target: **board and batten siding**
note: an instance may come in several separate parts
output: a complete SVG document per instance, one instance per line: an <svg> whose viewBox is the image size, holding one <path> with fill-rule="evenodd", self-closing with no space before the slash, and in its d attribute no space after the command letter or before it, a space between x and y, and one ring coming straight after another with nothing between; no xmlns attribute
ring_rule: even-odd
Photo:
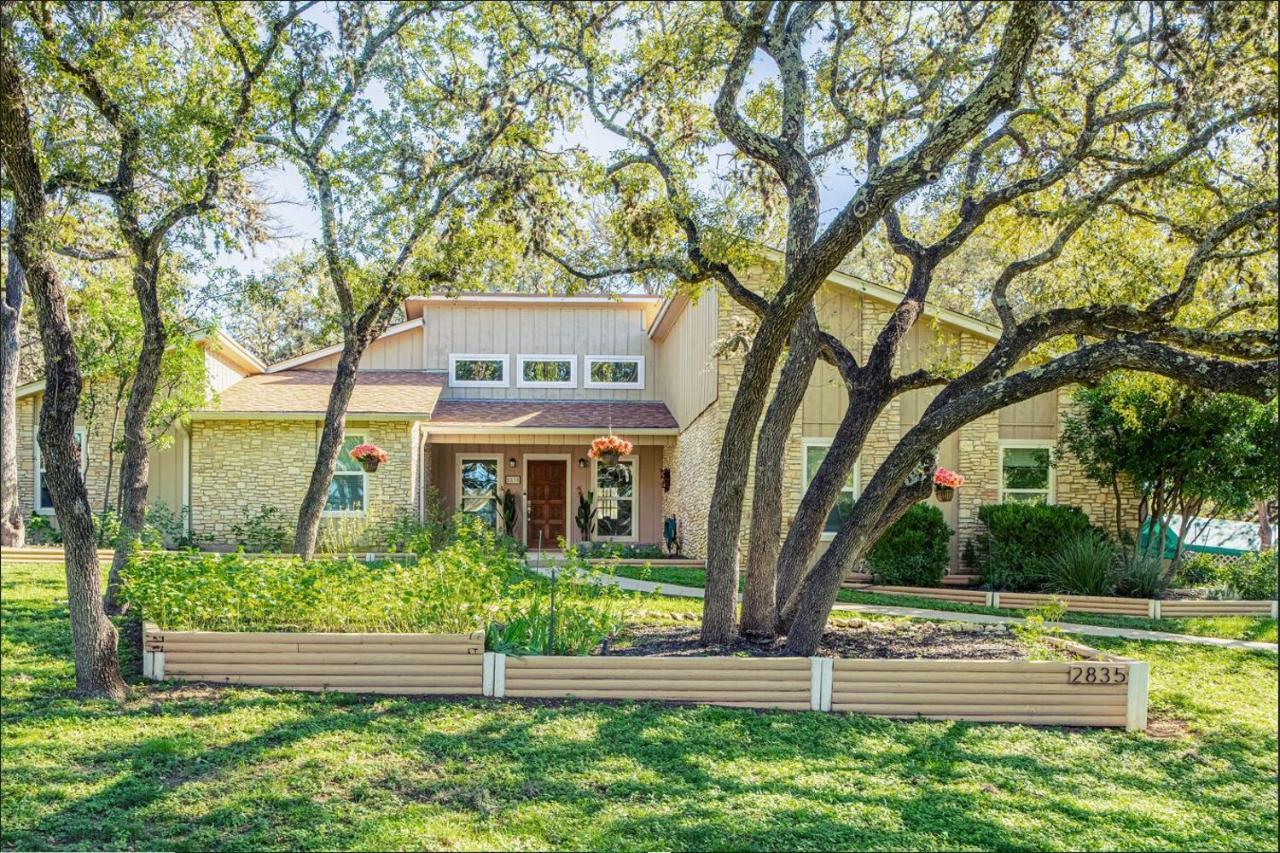
<svg viewBox="0 0 1280 853"><path fill-rule="evenodd" d="M212 393L217 394L244 378L245 372L219 353L215 352L211 347L203 347L206 376L206 381Z"/></svg>
<svg viewBox="0 0 1280 853"><path fill-rule="evenodd" d="M423 331L420 326L377 339L370 344L361 358L359 369L368 370L414 370L423 369L424 359ZM299 366L308 369L336 369L341 357L341 352Z"/></svg>
<svg viewBox="0 0 1280 853"><path fill-rule="evenodd" d="M717 380L716 347L718 336L717 298L714 291L702 295L696 302L688 301L672 327L658 342L655 367L652 374L656 382L654 392L665 402L682 430L717 399Z"/></svg>
<svg viewBox="0 0 1280 853"><path fill-rule="evenodd" d="M1045 440L1052 441L1058 439L1059 427L1059 390L1055 390L1002 408L999 413L999 434L1001 439Z"/></svg>
<svg viewBox="0 0 1280 853"><path fill-rule="evenodd" d="M647 333L647 315L651 306L629 303L517 305L464 303L429 305L425 311L425 368L435 370L448 370L450 354L507 354L511 378L507 387L445 388L443 399L526 399L661 400L654 375L656 348ZM645 357L645 387L641 390L584 388L585 355L629 355ZM577 360L577 388L518 388L515 381L516 359L519 354L574 355Z"/></svg>

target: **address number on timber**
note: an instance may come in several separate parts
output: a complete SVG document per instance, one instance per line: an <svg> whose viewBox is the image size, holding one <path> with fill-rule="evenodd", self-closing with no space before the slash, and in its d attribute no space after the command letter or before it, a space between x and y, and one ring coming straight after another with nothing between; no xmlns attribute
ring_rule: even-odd
<svg viewBox="0 0 1280 853"><path fill-rule="evenodd" d="M1072 684L1094 685L1123 684L1127 683L1127 668L1122 666L1100 665L1072 665L1070 668L1068 682Z"/></svg>

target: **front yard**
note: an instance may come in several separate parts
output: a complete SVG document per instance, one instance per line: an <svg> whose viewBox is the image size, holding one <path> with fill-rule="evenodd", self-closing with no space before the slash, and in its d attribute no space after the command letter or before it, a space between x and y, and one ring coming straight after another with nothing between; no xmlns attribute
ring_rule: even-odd
<svg viewBox="0 0 1280 853"><path fill-rule="evenodd" d="M2 843L6 849L95 848L527 849L847 848L1260 849L1273 848L1277 830L1277 668L1275 655L1154 643L1091 642L1101 648L1151 661L1153 737L1106 730L1063 730L957 723L897 722L836 714L793 714L636 704L536 703L426 700L141 683L123 707L65 699L72 683L62 567L5 565L3 584L3 745ZM697 603L647 598L632 605L656 617L692 614ZM125 664L135 674L138 664L130 647Z"/></svg>

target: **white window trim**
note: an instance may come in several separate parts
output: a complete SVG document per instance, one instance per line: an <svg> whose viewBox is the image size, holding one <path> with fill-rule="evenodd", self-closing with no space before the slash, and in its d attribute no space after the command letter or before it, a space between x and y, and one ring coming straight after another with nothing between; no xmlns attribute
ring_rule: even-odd
<svg viewBox="0 0 1280 853"><path fill-rule="evenodd" d="M335 467L334 476L350 476L356 473L360 474L362 478L362 508L358 510L334 510L322 509L321 518L361 517L367 514L369 504L368 481L368 473L361 468L360 472L351 471L339 472ZM367 434L363 432L346 432L343 437L343 444L350 438L359 437L357 444L364 443L367 438ZM328 496L326 493L326 505Z"/></svg>
<svg viewBox="0 0 1280 853"><path fill-rule="evenodd" d="M1041 439L1005 439L998 441L997 475L998 481L998 501L1004 503L1007 494L1042 494L1045 490L1039 489L1005 489L1004 484L1003 468L1004 464L1004 452L1006 448L1023 448L1048 449L1050 456L1048 476L1048 493L1046 497L1046 505L1056 505L1056 461L1054 457L1056 445L1055 440Z"/></svg>
<svg viewBox="0 0 1280 853"><path fill-rule="evenodd" d="M473 387L509 387L510 381L510 359L507 353L498 354L450 353L449 358L449 371L448 378L449 386L462 388ZM459 380L455 378L457 361L478 361L500 361L502 364L503 380Z"/></svg>
<svg viewBox="0 0 1280 853"><path fill-rule="evenodd" d="M594 533L594 541L633 543L638 541L639 531L641 524L640 512L641 466L639 455L620 456L618 462L632 462L633 492L631 497L632 505L632 532L630 536L604 536ZM599 459L592 459L590 489L593 493L598 491L598 475ZM596 530L599 530L599 521L597 517Z"/></svg>
<svg viewBox="0 0 1280 853"><path fill-rule="evenodd" d="M495 532L501 532L501 504L504 481L504 463L502 455L489 453L466 453L458 452L455 458L455 507L457 512L461 512L463 504L462 467L464 460L475 461L494 461L496 468L495 497L497 501L495 508Z"/></svg>
<svg viewBox="0 0 1280 853"><path fill-rule="evenodd" d="M809 474L808 449L812 447L819 447L830 448L833 440L826 438L804 438L802 442L801 457L802 478L801 483L801 500L808 488ZM851 471L853 485L842 487L842 493L852 488L853 495L855 502L860 494L861 488L860 476L861 460L860 456L855 461ZM820 536L820 541L830 541L835 538L835 533L828 532L824 529ZM826 519L823 523L825 529Z"/></svg>
<svg viewBox="0 0 1280 853"><path fill-rule="evenodd" d="M53 506L41 506L41 496L44 474L43 457L38 438L36 434L34 461L34 482L33 511L40 515L54 515L56 511ZM84 427L75 427L73 433L80 446L80 472L82 479L87 471L88 451Z"/></svg>
<svg viewBox="0 0 1280 853"><path fill-rule="evenodd" d="M565 453L523 453L522 458L522 482L521 493L522 516L520 520L520 539L528 547L535 547L536 543L528 541L528 461L563 461L565 465L566 504L565 509L565 540L573 544L576 527L574 523L574 501L575 497L572 486L572 455ZM555 548L559 546L553 542L548 547ZM545 551L549 544L544 542L543 546Z"/></svg>
<svg viewBox="0 0 1280 853"><path fill-rule="evenodd" d="M518 354L517 359L517 365L515 375L517 387L524 388L577 388L577 357L573 354ZM570 378L566 381L523 380L523 370L525 363L530 361L542 361L567 362L570 368Z"/></svg>
<svg viewBox="0 0 1280 853"><path fill-rule="evenodd" d="M645 356L625 355L585 355L584 363L583 388L627 390L643 390L645 386ZM633 362L637 364L637 382L633 383L619 382L599 382L591 380L591 370L593 363L602 361Z"/></svg>

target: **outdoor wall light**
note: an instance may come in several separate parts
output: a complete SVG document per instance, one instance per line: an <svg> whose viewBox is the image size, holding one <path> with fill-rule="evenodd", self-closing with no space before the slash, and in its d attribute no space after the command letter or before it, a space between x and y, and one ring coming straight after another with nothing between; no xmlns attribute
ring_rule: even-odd
<svg viewBox="0 0 1280 853"><path fill-rule="evenodd" d="M514 457L510 457L508 462L509 468L513 469L517 467L517 461Z"/></svg>
<svg viewBox="0 0 1280 853"><path fill-rule="evenodd" d="M581 469L585 469L587 466L587 459L579 457L578 462L578 467Z"/></svg>

